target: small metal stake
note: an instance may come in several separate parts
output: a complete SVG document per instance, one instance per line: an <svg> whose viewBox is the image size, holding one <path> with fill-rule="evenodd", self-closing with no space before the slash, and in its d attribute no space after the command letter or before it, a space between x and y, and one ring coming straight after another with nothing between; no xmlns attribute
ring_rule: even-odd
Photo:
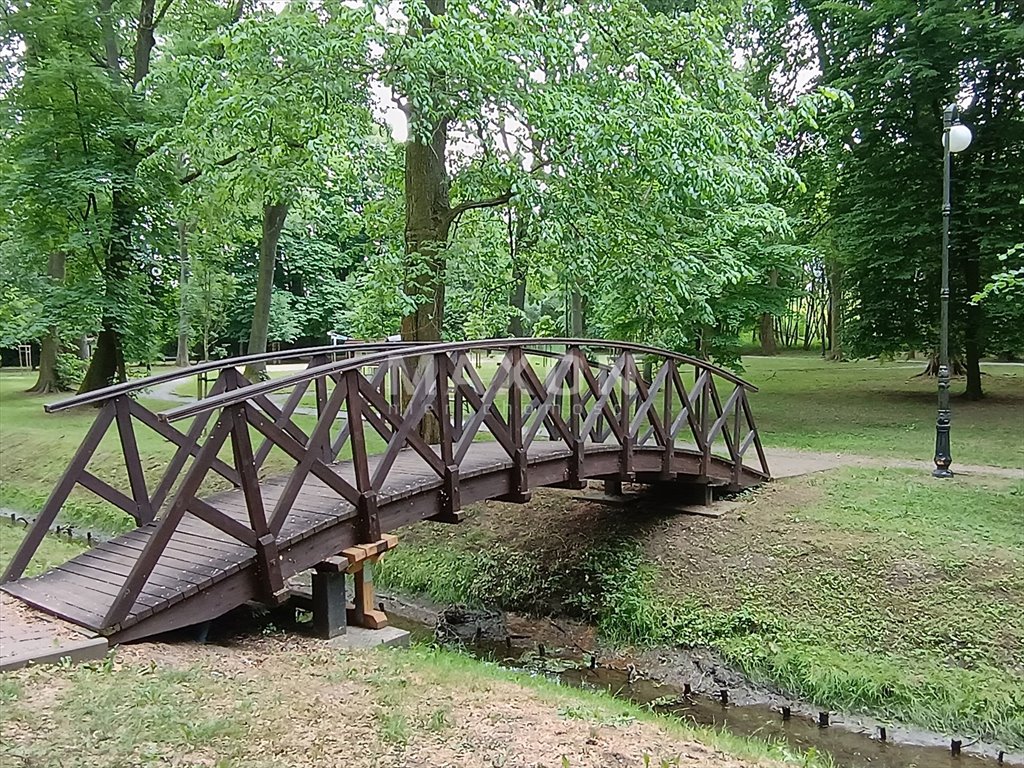
<svg viewBox="0 0 1024 768"><path fill-rule="evenodd" d="M728 705L729 698L727 689L721 689L720 693L720 697L721 703L724 706Z"/></svg>
<svg viewBox="0 0 1024 768"><path fill-rule="evenodd" d="M788 706L783 706L781 710L782 718L784 721L788 721L791 717L791 708Z"/></svg>
<svg viewBox="0 0 1024 768"><path fill-rule="evenodd" d="M885 726L879 726L879 737L880 741L885 742L887 741L887 730Z"/></svg>
<svg viewBox="0 0 1024 768"><path fill-rule="evenodd" d="M950 743L950 747L952 756L958 756L961 754L961 750L962 744L961 740L956 739L952 739Z"/></svg>
<svg viewBox="0 0 1024 768"><path fill-rule="evenodd" d="M828 711L821 711L818 715L818 727L829 727L830 721L830 715Z"/></svg>

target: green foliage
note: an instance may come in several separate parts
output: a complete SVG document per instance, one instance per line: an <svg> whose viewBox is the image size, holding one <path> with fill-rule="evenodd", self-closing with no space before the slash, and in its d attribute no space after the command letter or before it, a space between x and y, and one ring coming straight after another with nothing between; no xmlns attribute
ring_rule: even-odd
<svg viewBox="0 0 1024 768"><path fill-rule="evenodd" d="M392 588L431 595L434 600L492 605L511 610L568 615L595 624L604 638L619 646L677 646L713 649L749 676L821 706L916 723L942 731L968 732L1014 744L1024 743L1018 649L1024 632L1015 603L1024 595L1019 569L1024 553L1018 511L1024 486L999 480L941 487L915 472L848 470L823 483L824 499L802 505L773 523L759 526L770 538L760 542L741 524L737 542L721 541L720 546L751 546L751 554L773 564L769 575L754 582L722 572L709 584L706 565L692 576L652 562L645 549L658 543L611 531L556 558L528 543L519 549L489 531L485 512L478 512L465 536L415 528L381 566L379 581ZM517 575L513 586L496 577L500 568L490 553ZM969 606L949 622L950 605ZM895 581L912 564L908 585ZM779 526L800 528L791 536L780 535ZM755 504L744 515L761 514ZM661 536L661 524L649 536Z"/></svg>

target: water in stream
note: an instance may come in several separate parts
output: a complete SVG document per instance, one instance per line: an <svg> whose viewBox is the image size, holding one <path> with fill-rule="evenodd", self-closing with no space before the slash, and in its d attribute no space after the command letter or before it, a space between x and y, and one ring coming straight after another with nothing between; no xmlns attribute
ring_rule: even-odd
<svg viewBox="0 0 1024 768"><path fill-rule="evenodd" d="M601 665L576 664L580 659L578 653L573 663L535 664L530 653L535 647L530 641L508 644L483 641L465 643L462 650L479 658L516 668L538 669L568 685L604 690L615 696L694 723L727 730L737 735L784 742L799 750L813 749L830 754L838 768L996 768L1000 766L1024 766L1024 753L1006 754L1000 764L996 747L965 742L961 756L955 757L951 754L949 738L917 729L888 727L886 741L880 740L877 726L867 721L851 721L833 714L830 727L820 727L813 718L794 710L790 718L784 721L778 709L762 704L726 705L706 697L686 695L680 687L636 676L628 671ZM421 616L400 615L392 604L388 609L392 623L410 631L415 639L429 641L434 640L434 627Z"/></svg>

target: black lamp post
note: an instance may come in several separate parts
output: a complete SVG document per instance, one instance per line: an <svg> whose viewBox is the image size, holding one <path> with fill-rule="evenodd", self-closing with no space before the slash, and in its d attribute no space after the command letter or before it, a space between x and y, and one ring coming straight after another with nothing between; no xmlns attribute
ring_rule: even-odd
<svg viewBox="0 0 1024 768"><path fill-rule="evenodd" d="M936 438L933 477L948 478L953 476L950 466L952 461L950 447L950 430L951 414L949 393L950 379L948 338L949 334L949 236L951 209L951 154L961 152L969 146L972 136L968 127L959 123L959 114L956 105L948 105L943 112L943 214L941 283L940 302L941 311L940 324L940 344L938 378L938 412L936 424Z"/></svg>

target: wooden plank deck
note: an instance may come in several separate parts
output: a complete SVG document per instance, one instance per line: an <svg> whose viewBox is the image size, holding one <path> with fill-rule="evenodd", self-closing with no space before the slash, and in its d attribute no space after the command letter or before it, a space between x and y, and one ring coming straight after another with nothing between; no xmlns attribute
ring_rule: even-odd
<svg viewBox="0 0 1024 768"><path fill-rule="evenodd" d="M34 664L55 663L64 657L76 661L101 659L107 651L109 645L106 639L61 620L32 610L11 596L0 594L0 671L7 671Z"/></svg>
<svg viewBox="0 0 1024 768"><path fill-rule="evenodd" d="M115 636L146 620L154 632L135 630L134 637L188 625L222 613L258 596L255 551L189 513L180 523L128 615L115 627L104 627L104 619L157 524L153 522L97 546L45 574L4 584L1 589L36 608L85 628ZM307 476L278 537L283 577L287 578L310 567L354 541L356 509L317 478ZM382 532L437 514L442 480L415 451L405 449L399 455L377 496ZM502 496L510 489L512 462L505 451L495 442L474 443L459 466L463 503ZM549 485L563 481L570 452L563 443L536 441L528 452L532 485ZM235 489L207 496L205 502L247 527L250 521L241 489ZM587 443L586 453L590 476L607 476L618 464L617 445ZM268 517L283 490L286 476L264 478L260 487ZM643 469L645 458L650 471L659 471L663 457L660 449L647 451L637 448L638 468ZM192 598L203 604L192 613L178 609L173 619L152 620ZM356 473L351 461L335 463L335 471L354 485ZM369 459L371 477L380 456Z"/></svg>

